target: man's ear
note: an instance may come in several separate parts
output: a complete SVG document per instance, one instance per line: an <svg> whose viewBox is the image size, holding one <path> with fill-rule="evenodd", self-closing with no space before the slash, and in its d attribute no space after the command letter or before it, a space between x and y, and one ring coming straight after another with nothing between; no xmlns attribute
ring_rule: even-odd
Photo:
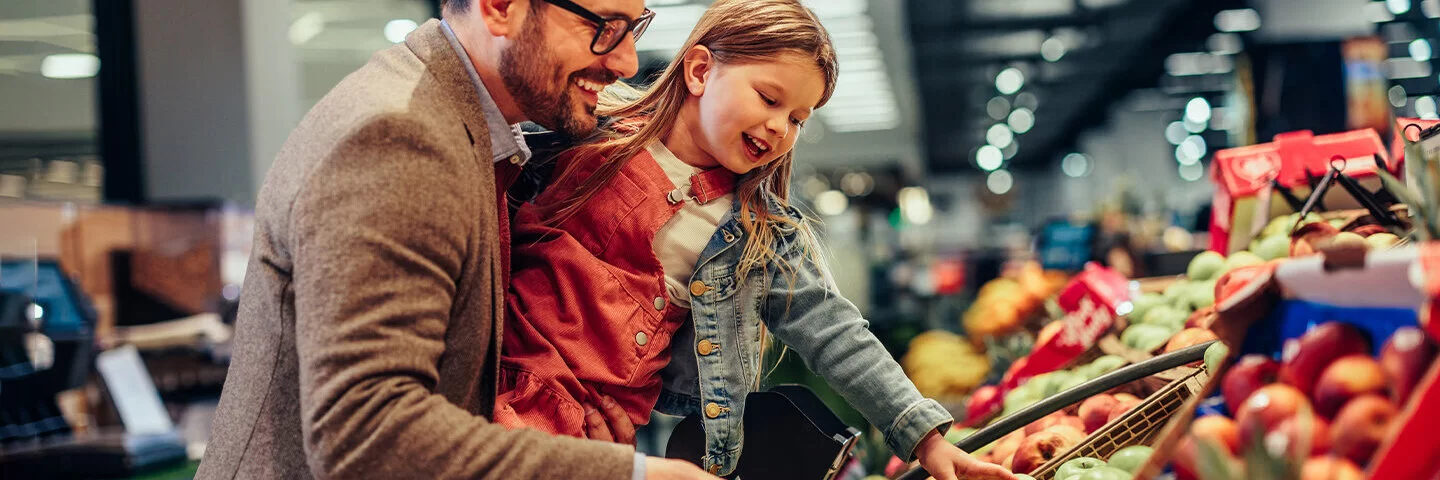
<svg viewBox="0 0 1440 480"><path fill-rule="evenodd" d="M702 45L695 45L683 55L682 77L691 95L698 96L703 95L706 86L710 75L713 71L715 66L715 59L713 53L706 47Z"/></svg>
<svg viewBox="0 0 1440 480"><path fill-rule="evenodd" d="M508 37L521 31L522 23L527 20L534 21L528 14L530 10L530 0L475 0L474 9L478 11L480 18L494 37Z"/></svg>

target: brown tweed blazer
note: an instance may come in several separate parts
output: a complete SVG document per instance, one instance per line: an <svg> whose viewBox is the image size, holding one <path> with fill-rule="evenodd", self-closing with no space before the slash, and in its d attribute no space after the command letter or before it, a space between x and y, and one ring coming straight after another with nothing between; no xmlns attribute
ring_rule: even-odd
<svg viewBox="0 0 1440 480"><path fill-rule="evenodd" d="M415 30L405 43L377 53L366 65L346 78L308 113L282 148L259 194L256 210L256 234L241 301L233 357L210 442L198 475L199 479L342 478L576 478L629 479L634 451L627 446L545 435L532 430L508 431L487 421L494 401L504 298L491 145L476 90L436 19Z"/></svg>

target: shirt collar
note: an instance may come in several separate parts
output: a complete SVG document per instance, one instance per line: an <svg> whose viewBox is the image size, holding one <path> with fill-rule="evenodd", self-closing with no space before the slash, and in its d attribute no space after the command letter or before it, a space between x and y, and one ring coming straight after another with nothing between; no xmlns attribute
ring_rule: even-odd
<svg viewBox="0 0 1440 480"><path fill-rule="evenodd" d="M450 26L444 19L440 23L445 35L460 58L476 89L487 124L491 140L492 150L492 160L496 162L505 161L521 166L531 157L531 153L523 138L520 126L507 124L502 113L488 92L470 58Z"/></svg>

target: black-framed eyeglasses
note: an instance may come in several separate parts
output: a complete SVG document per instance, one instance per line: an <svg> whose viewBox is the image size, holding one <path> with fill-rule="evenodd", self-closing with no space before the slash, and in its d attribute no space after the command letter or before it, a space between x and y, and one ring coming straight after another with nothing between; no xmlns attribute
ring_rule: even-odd
<svg viewBox="0 0 1440 480"><path fill-rule="evenodd" d="M542 0L573 13L596 25L596 33L591 45L591 52L597 55L604 55L614 50L623 40L625 32L630 32L637 41L648 27L656 14L648 8L637 18L633 19L621 16L603 17L569 0Z"/></svg>

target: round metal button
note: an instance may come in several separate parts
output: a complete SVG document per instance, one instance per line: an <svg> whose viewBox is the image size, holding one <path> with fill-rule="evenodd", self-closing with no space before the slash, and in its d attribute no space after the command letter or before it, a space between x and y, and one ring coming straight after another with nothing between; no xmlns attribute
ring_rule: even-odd
<svg viewBox="0 0 1440 480"><path fill-rule="evenodd" d="M712 288L702 282L697 280L690 284L690 292L692 296L699 296L703 295L709 291Z"/></svg>
<svg viewBox="0 0 1440 480"><path fill-rule="evenodd" d="M709 418L713 419L718 417L722 412L721 408L718 404L711 402L713 403L708 403L705 407L705 415Z"/></svg>
<svg viewBox="0 0 1440 480"><path fill-rule="evenodd" d="M657 296L654 301L654 307L658 310L663 310L665 306L666 302L664 298Z"/></svg>
<svg viewBox="0 0 1440 480"><path fill-rule="evenodd" d="M714 350L714 345L709 339L705 339L698 342L697 347L697 352L703 356L711 354Z"/></svg>
<svg viewBox="0 0 1440 480"><path fill-rule="evenodd" d="M638 345L643 346L648 343L648 336L644 331L636 333L635 340Z"/></svg>
<svg viewBox="0 0 1440 480"><path fill-rule="evenodd" d="M726 230L723 234L724 241L728 243L731 242L735 241L735 237L730 231Z"/></svg>

